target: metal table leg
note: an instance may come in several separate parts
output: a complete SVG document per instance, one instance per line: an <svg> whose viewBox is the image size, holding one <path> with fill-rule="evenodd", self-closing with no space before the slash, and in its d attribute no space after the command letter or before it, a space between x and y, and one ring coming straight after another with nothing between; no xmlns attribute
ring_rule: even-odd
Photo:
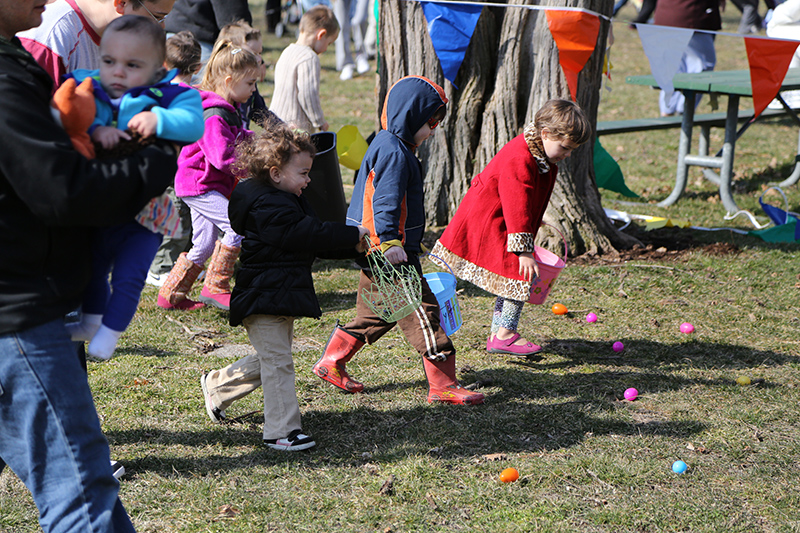
<svg viewBox="0 0 800 533"><path fill-rule="evenodd" d="M673 205L680 197L684 191L687 183L688 167L685 161L686 156L690 153L693 127L696 96L694 91L687 90L683 92L685 97L684 108L684 112L682 118L675 186L673 190L669 196L658 204L663 207Z"/></svg>
<svg viewBox="0 0 800 533"><path fill-rule="evenodd" d="M725 130L725 137L722 152L722 166L720 170L720 185L719 189L721 201L730 214L739 210L733 198L731 190L733 171L733 165L735 146L737 135L737 127L739 96L733 94L729 96Z"/></svg>

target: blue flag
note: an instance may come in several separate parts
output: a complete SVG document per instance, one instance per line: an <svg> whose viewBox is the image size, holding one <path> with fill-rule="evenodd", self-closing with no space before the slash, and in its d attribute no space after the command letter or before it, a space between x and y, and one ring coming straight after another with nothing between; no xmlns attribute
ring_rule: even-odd
<svg viewBox="0 0 800 533"><path fill-rule="evenodd" d="M439 59L445 78L455 86L454 81L464 58L466 50L476 27L482 8L476 5L450 5L422 1L422 7L425 17L428 22L428 29L434 49Z"/></svg>

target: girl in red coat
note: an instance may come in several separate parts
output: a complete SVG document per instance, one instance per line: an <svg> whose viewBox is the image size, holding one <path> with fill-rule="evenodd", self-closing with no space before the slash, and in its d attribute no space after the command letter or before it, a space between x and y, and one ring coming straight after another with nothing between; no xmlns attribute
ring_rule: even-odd
<svg viewBox="0 0 800 533"><path fill-rule="evenodd" d="M572 151L589 139L592 132L591 124L582 110L573 102L566 100L549 100L535 115L534 122L526 126L523 133L504 146L480 174L474 178L454 217L433 249L431 254L444 260L457 276L497 295L492 321L491 335L487 341L487 350L491 353L532 355L542 348L530 342L516 331L524 302L528 301L534 276L538 276L538 266L534 258L534 241L555 184L558 162L570 156Z"/></svg>

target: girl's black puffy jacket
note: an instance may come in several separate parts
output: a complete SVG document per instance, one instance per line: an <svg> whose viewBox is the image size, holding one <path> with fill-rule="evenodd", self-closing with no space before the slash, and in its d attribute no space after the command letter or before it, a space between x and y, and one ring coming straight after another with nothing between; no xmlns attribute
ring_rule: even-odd
<svg viewBox="0 0 800 533"><path fill-rule="evenodd" d="M230 311L230 323L234 326L240 324L245 317L255 314L320 318L321 310L314 290L311 267L315 257L355 257L354 247L360 241L358 228L340 223L319 221L306 199L274 188L271 184L255 179L248 179L239 183L230 197L229 216L233 230L243 236L240 266L231 298Z"/></svg>

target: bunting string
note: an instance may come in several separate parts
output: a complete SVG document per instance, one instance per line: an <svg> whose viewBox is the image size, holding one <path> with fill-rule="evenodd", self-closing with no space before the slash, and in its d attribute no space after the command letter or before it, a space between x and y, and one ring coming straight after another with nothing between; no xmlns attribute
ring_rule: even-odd
<svg viewBox="0 0 800 533"><path fill-rule="evenodd" d="M423 9L432 43L441 64L445 78L453 84L462 63L483 7L498 8L514 8L545 12L549 29L559 53L559 62L573 100L576 98L578 77L595 48L601 20L630 24L585 8L496 3L465 0L407 0L419 3ZM673 92L672 79L677 72L684 52L694 32L730 37L744 38L750 67L753 98L757 116L776 95L785 76L791 59L800 41L763 36L744 36L729 32L682 28L635 23L643 49L650 63L652 73L661 87L668 93Z"/></svg>

